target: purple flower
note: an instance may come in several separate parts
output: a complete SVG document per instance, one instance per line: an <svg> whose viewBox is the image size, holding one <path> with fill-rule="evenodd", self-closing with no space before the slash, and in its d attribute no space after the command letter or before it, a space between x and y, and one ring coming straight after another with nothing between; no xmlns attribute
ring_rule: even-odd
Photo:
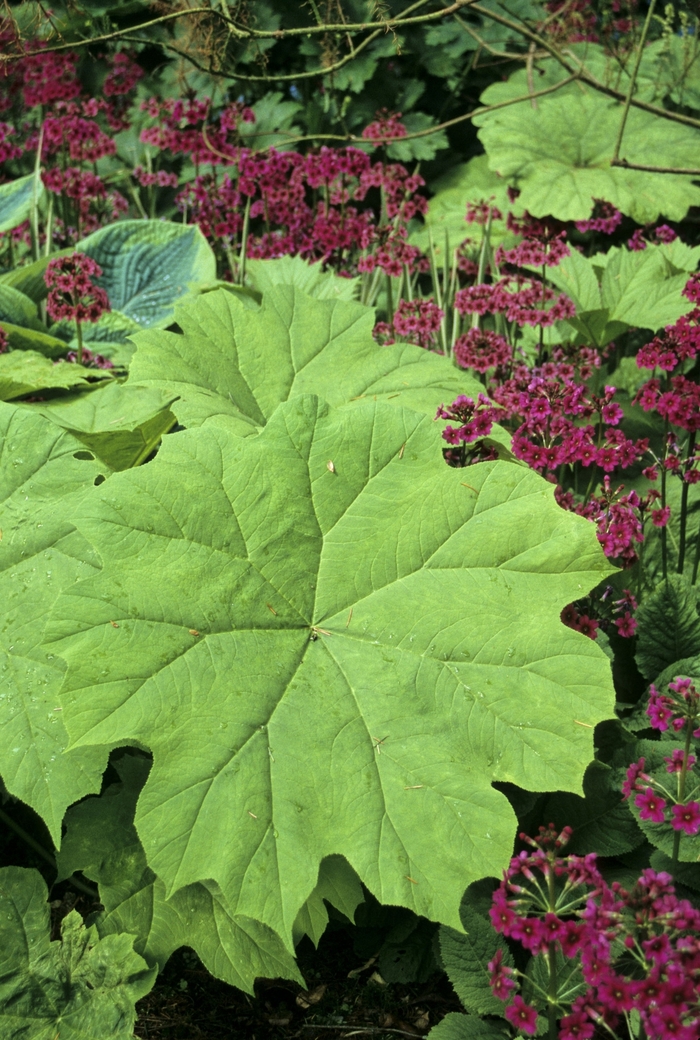
<svg viewBox="0 0 700 1040"><path fill-rule="evenodd" d="M644 792L637 794L635 801L635 805L640 811L640 819L660 823L664 823L664 811L666 807L665 800L656 795L651 787L647 787Z"/></svg>
<svg viewBox="0 0 700 1040"><path fill-rule="evenodd" d="M530 1035L534 1035L537 1027L537 1010L533 1007L526 1004L520 995L516 995L511 1005L506 1008L504 1014L508 1021L515 1027L520 1029Z"/></svg>
<svg viewBox="0 0 700 1040"><path fill-rule="evenodd" d="M672 826L674 830L683 831L689 835L696 835L700 829L700 804L696 801L691 801L685 805L679 804L673 805L671 809L672 817Z"/></svg>

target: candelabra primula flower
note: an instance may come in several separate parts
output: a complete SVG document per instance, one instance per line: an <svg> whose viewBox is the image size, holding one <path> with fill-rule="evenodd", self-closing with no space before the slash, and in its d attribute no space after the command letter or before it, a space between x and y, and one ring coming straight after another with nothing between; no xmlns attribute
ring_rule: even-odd
<svg viewBox="0 0 700 1040"><path fill-rule="evenodd" d="M47 300L47 311L54 321L65 319L81 322L96 322L102 314L110 309L109 299L105 290L94 284L92 278L102 276L102 270L96 262L86 254L75 252L70 256L59 257L49 262L44 276L45 282L50 291Z"/></svg>

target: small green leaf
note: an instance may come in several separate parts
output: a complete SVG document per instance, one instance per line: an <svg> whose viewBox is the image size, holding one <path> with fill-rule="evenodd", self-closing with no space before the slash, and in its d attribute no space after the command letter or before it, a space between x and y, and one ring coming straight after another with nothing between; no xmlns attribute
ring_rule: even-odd
<svg viewBox="0 0 700 1040"><path fill-rule="evenodd" d="M308 295L320 299L328 299L335 298L345 300L356 299L360 282L360 278L346 278L336 275L332 270L324 271L322 263L309 263L298 256L287 256L273 260L248 260L246 268L248 280L253 290L263 295L276 285L292 285L302 290Z"/></svg>
<svg viewBox="0 0 700 1040"><path fill-rule="evenodd" d="M135 1002L150 992L157 973L133 949L133 935L117 934L100 939L94 927L85 928L79 913L73 909L61 923L62 942L50 942L50 917L46 885L38 871L16 867L0 868L0 1006L3 1010L3 1036L11 1040L30 1037L34 1040L54 1040L60 1034L61 1040L88 1040L99 1037L113 1037L117 1040L131 1040L136 1017Z"/></svg>
<svg viewBox="0 0 700 1040"><path fill-rule="evenodd" d="M700 618L698 614L696 590L681 575L670 575L643 602L636 615L638 620L636 658L638 667L648 681L652 681L669 666L682 659L700 656Z"/></svg>
<svg viewBox="0 0 700 1040"><path fill-rule="evenodd" d="M18 226L28 219L31 207L35 180L34 173L0 185L0 233L5 232ZM41 199L44 190L43 185L39 180L37 202Z"/></svg>
<svg viewBox="0 0 700 1040"><path fill-rule="evenodd" d="M476 1016L450 1012L427 1034L426 1040L503 1040L512 1036L511 1032L505 1023L498 1023L482 1019Z"/></svg>
<svg viewBox="0 0 700 1040"><path fill-rule="evenodd" d="M143 328L166 325L171 321L176 301L187 295L192 286L213 281L216 276L215 257L210 247L198 227L157 220L126 220L103 227L78 243L76 249L91 256L102 268L103 274L96 282L107 292L112 309L120 312Z"/></svg>

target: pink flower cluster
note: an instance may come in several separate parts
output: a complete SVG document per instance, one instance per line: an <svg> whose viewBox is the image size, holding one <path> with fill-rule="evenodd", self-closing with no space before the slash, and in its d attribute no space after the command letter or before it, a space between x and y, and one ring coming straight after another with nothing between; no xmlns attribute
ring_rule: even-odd
<svg viewBox="0 0 700 1040"><path fill-rule="evenodd" d="M437 335L444 313L434 302L432 298L427 299L401 300L393 317L393 331L395 335L409 342L428 349L436 344Z"/></svg>
<svg viewBox="0 0 700 1040"><path fill-rule="evenodd" d="M555 1014L559 1021L559 1040L592 1040L601 1026L605 1034L612 1034L633 1008L639 1012L648 1040L696 1040L700 1024L700 912L686 900L677 898L670 874L646 869L630 891L615 882L610 886L599 871L595 854L583 856L561 854L572 833L569 827L558 834L552 824L534 839L519 835L534 851L525 850L513 858L494 896L490 916L495 929L553 967L557 954L578 963L583 981L577 996L556 994ZM488 965L493 994L508 1004L503 1014L513 1025L532 1036L537 1030L537 1009L516 992L524 973L505 964L500 949ZM545 1006L552 995L541 990L538 995ZM530 987L540 990L530 973Z"/></svg>
<svg viewBox="0 0 700 1040"><path fill-rule="evenodd" d="M91 279L102 275L102 268L87 254L75 252L71 255L58 257L49 262L44 275L45 282L50 291L47 300L47 311L54 321L65 319L81 322L94 322L111 307L105 290L95 285Z"/></svg>
<svg viewBox="0 0 700 1040"><path fill-rule="evenodd" d="M387 139L395 139L405 137L407 133L406 126L401 122L402 112L389 113L385 108L376 113L377 119L365 127L361 134L363 138L381 143Z"/></svg>
<svg viewBox="0 0 700 1040"><path fill-rule="evenodd" d="M602 200L595 200L594 215L586 220L575 222L576 229L582 233L593 231L608 235L613 234L622 221L622 213L611 204Z"/></svg>
<svg viewBox="0 0 700 1040"><path fill-rule="evenodd" d="M482 374L492 369L504 369L510 364L512 357L512 348L504 337L492 331L484 330L476 327L461 335L455 342L453 350L454 357L458 365L463 368L469 368Z"/></svg>
<svg viewBox="0 0 700 1040"><path fill-rule="evenodd" d="M458 423L457 428L449 425L444 430L442 435L444 440L453 445L466 444L473 442L488 435L499 418L499 409L494 407L492 400L480 393L477 402L462 394L447 408L442 404L438 409L435 419L443 419Z"/></svg>
<svg viewBox="0 0 700 1040"><path fill-rule="evenodd" d="M559 320L574 317L576 312L574 303L564 294L559 294L539 281L520 276L510 277L506 276L493 284L479 284L458 290L455 296L455 308L462 314L504 314L508 321L523 325L548 327Z"/></svg>

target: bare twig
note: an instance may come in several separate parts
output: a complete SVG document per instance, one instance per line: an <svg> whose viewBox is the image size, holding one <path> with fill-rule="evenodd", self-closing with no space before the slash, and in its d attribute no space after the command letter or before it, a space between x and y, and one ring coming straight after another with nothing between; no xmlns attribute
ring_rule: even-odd
<svg viewBox="0 0 700 1040"><path fill-rule="evenodd" d="M611 166L633 170L637 170L649 172L690 176L700 176L700 168L691 168L669 167L658 166L632 163L623 158L611 160Z"/></svg>
<svg viewBox="0 0 700 1040"><path fill-rule="evenodd" d="M382 1034L387 1033L410 1037L414 1040L422 1034L386 1027L356 1027L350 1024L340 1025L325 1025L303 1024L300 1029L337 1030L350 1030L345 1034L348 1036L363 1034Z"/></svg>
<svg viewBox="0 0 700 1040"><path fill-rule="evenodd" d="M621 121L616 140L611 164L615 164L618 160L626 123L633 95L647 37L655 6L657 0L651 0L648 9L637 50L636 57L624 105Z"/></svg>

